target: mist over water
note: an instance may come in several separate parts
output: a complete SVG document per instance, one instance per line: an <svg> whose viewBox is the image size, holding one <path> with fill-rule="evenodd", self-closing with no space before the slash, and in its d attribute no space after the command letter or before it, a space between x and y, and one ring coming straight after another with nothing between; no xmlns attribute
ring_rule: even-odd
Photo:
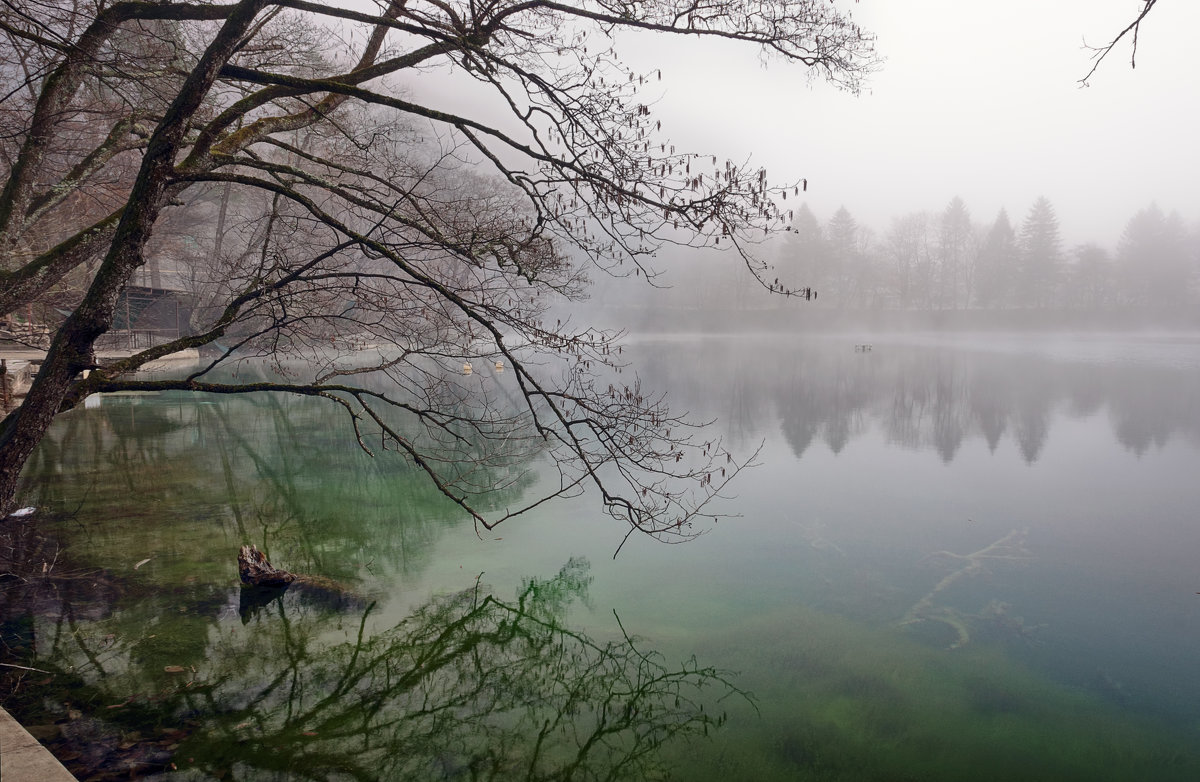
<svg viewBox="0 0 1200 782"><path fill-rule="evenodd" d="M372 460L325 424L324 408L310 400L214 399L178 395L111 397L62 418L33 465L29 487L49 538L24 539L69 573L86 572L105 590L6 591L5 609L23 628L15 663L53 671L70 665L102 705L162 688L163 666L191 666L218 706L166 698L161 715L146 703L136 721L107 711L95 716L109 730L154 733L139 719L166 719L186 702L189 743L238 768L259 768L220 713L245 706L218 683L252 654L258 681L280 676L303 637L305 702L315 697L341 719L361 719L356 707L321 689L362 632L362 654L410 655L429 617L479 604L453 595L477 588L507 607L533 583L558 627L614 653L613 677L632 675L620 650L627 633L668 668L690 658L728 673L729 683L754 695L755 708L719 687L688 694L729 719L705 739L660 745L653 756L686 779L1011 778L1014 768L1034 768L1058 779L1192 779L1200 765L1193 742L1200 691L1192 666L1200 628L1194 620L1200 489L1192 475L1200 456L1200 340L1182 335L951 336L927 333L904 336L635 336L624 352L645 388L670 388L673 407L716 422L711 432L739 453L761 452L715 508L724 515L694 541L674 547L634 537L611 559L623 532L604 521L586 494L480 535L414 473L386 455ZM298 591L279 602L239 605L232 553L245 540L263 541L281 565L332 577L346 593ZM484 722L455 726L456 748L424 743L422 764L468 764ZM532 452L525 463L493 468L508 488L490 501L502 508L545 479ZM278 741L291 729L275 709L296 708L297 701L267 699L264 729ZM353 746L308 724L313 745L351 758ZM104 650L95 662L54 628L70 612L85 650ZM384 714L405 714L413 691L386 690ZM492 660L510 667L524 652L501 644ZM485 635L504 614L470 614ZM625 762L619 753L596 760L598 769ZM472 716L480 704L459 692ZM34 708L29 719L54 721Z"/></svg>

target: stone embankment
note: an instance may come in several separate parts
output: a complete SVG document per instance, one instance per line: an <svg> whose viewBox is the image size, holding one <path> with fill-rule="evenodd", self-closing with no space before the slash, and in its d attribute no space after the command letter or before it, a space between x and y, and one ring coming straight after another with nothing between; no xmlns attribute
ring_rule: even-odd
<svg viewBox="0 0 1200 782"><path fill-rule="evenodd" d="M0 778L5 782L76 782L76 778L43 746L4 710L0 707Z"/></svg>

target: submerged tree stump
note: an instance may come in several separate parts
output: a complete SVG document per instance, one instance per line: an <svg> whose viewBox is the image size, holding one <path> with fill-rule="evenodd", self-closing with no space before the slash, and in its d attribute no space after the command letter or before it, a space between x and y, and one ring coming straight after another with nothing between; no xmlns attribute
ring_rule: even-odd
<svg viewBox="0 0 1200 782"><path fill-rule="evenodd" d="M270 587L284 587L289 585L297 579L296 575L284 570L278 569L272 566L261 551L254 545L250 544L241 547L238 557L239 573L242 583L253 586Z"/></svg>
<svg viewBox="0 0 1200 782"><path fill-rule="evenodd" d="M302 603L333 611L358 610L367 605L366 600L345 585L323 576L292 573L272 566L263 553L253 545L243 545L238 554L239 575L243 585L238 606L244 623L260 608L276 600L282 599L285 592Z"/></svg>

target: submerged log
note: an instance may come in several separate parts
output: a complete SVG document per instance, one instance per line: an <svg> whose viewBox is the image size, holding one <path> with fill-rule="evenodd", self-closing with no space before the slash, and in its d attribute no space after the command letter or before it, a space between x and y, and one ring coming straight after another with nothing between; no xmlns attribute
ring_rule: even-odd
<svg viewBox="0 0 1200 782"><path fill-rule="evenodd" d="M272 566L261 551L251 544L242 546L238 554L239 573L242 583L253 586L270 587L285 587L297 579L296 575L284 570L278 569Z"/></svg>
<svg viewBox="0 0 1200 782"><path fill-rule="evenodd" d="M299 574L276 568L269 563L264 554L253 545L242 545L238 556L239 574L243 585L239 602L239 612L244 623L248 622L261 608L277 600L282 600L285 592L295 601L326 610L336 611L357 610L366 606L367 601L348 587L324 576Z"/></svg>

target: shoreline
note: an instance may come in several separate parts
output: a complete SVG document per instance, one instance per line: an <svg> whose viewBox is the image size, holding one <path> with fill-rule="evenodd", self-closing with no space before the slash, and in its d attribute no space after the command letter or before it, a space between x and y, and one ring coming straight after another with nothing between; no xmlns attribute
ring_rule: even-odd
<svg viewBox="0 0 1200 782"><path fill-rule="evenodd" d="M0 415L17 406L27 393L37 372L37 367L46 359L46 350L23 348L16 348L0 345L0 358L3 368L2 378L4 385L0 390ZM199 351L194 348L176 352L150 362L142 369L146 371L155 371L167 368L181 362L195 362L199 360ZM115 351L96 352L96 361L110 361L130 357L135 351Z"/></svg>

